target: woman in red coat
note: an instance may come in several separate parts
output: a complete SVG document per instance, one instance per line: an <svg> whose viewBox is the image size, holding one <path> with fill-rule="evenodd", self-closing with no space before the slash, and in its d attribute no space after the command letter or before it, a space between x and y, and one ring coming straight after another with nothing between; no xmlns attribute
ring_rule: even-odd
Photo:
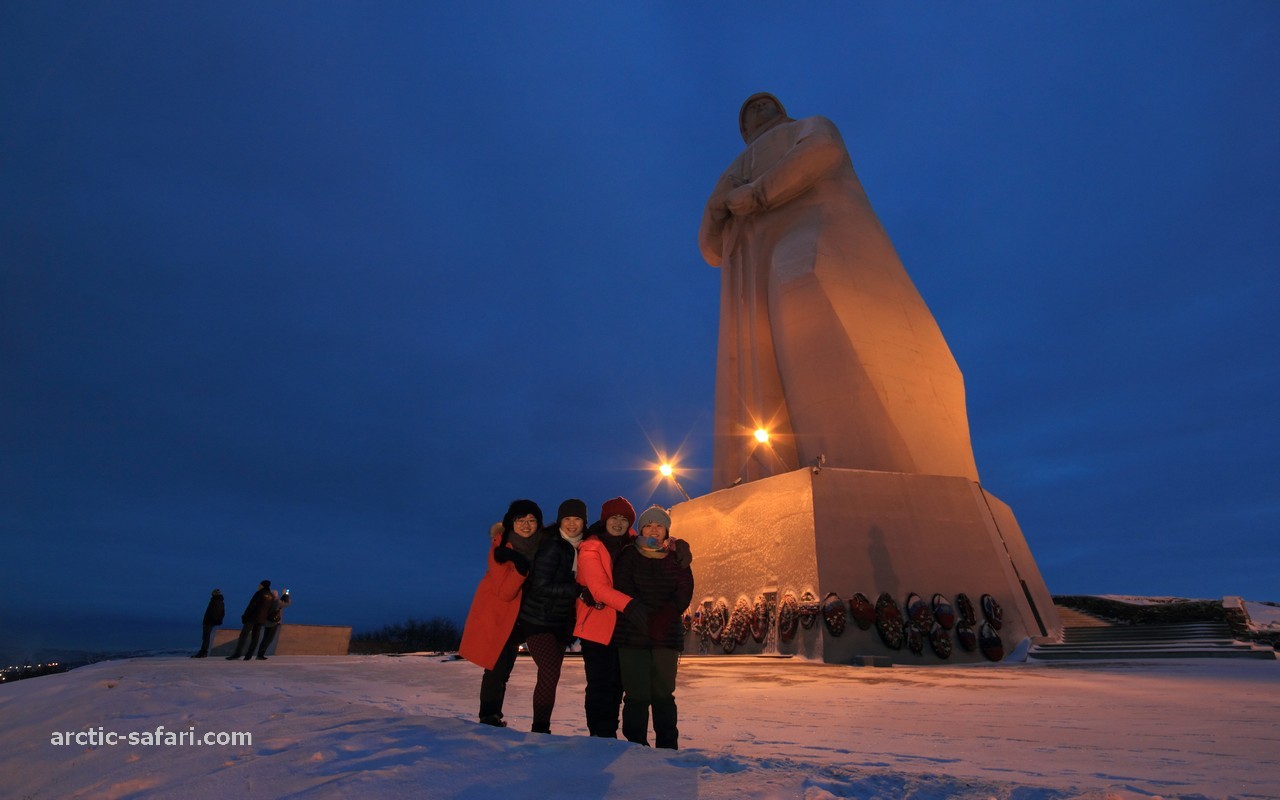
<svg viewBox="0 0 1280 800"><path fill-rule="evenodd" d="M492 538L487 570L476 591L465 625L459 651L460 656L484 668L481 684L479 722L505 728L502 709L507 681L514 665L519 645L516 624L521 604L522 588L541 537L542 513L537 504L530 500L517 500L511 503L500 526L495 525L491 532Z"/></svg>
<svg viewBox="0 0 1280 800"><path fill-rule="evenodd" d="M617 497L603 503L599 521L592 525L579 548L577 580L586 590L577 602L577 614L574 635L581 640L582 656L586 678L585 712L589 735L616 739L619 725L619 711L623 695L617 649L611 642L619 613L642 614L644 609L629 596L613 588L613 562L623 549L632 542L636 534L631 528L636 516L634 509L625 498Z"/></svg>

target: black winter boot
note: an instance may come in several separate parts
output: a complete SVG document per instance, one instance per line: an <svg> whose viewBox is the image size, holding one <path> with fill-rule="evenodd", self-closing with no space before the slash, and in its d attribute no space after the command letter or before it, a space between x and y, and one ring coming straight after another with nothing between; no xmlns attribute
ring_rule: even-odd
<svg viewBox="0 0 1280 800"><path fill-rule="evenodd" d="M553 706L534 706L533 711L533 720L531 728L531 732L542 733L550 733L550 721L552 714Z"/></svg>
<svg viewBox="0 0 1280 800"><path fill-rule="evenodd" d="M649 705L628 700L624 702L622 710L622 733L628 741L646 746L650 746L647 739L649 719Z"/></svg>
<svg viewBox="0 0 1280 800"><path fill-rule="evenodd" d="M677 708L673 698L665 702L656 700L653 704L653 724L655 736L655 744L657 748L678 749Z"/></svg>

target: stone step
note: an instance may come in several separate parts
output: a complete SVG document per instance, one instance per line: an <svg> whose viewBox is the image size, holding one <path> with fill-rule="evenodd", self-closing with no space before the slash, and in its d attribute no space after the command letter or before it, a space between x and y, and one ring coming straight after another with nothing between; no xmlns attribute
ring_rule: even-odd
<svg viewBox="0 0 1280 800"><path fill-rule="evenodd" d="M1063 606L1055 606L1057 612L1063 625L1073 628L1099 627L1103 628L1111 627L1113 623L1088 613Z"/></svg>
<svg viewBox="0 0 1280 800"><path fill-rule="evenodd" d="M1234 640L1227 623L1218 621L1156 625L1065 626L1062 642L1037 645L1030 649L1029 658L1036 660L1111 660L1169 658L1259 658L1275 660L1277 656L1274 649Z"/></svg>
<svg viewBox="0 0 1280 800"><path fill-rule="evenodd" d="M1072 649L1059 645L1042 646L1032 647L1028 658L1037 661L1096 660L1176 659L1201 658L1250 658L1270 660L1276 660L1277 656L1275 650L1258 648L1239 648L1177 649L1171 648L1151 650L1134 650L1122 648L1087 650Z"/></svg>
<svg viewBox="0 0 1280 800"><path fill-rule="evenodd" d="M1095 641L1181 640L1198 638L1229 639L1233 638L1230 628L1224 623L1146 626L1116 626L1105 628L1079 628L1065 627L1063 635L1064 641L1074 642Z"/></svg>

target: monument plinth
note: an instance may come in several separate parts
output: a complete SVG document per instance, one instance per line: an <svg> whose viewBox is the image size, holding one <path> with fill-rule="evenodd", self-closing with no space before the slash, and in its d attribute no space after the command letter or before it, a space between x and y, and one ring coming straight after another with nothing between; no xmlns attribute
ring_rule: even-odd
<svg viewBox="0 0 1280 800"><path fill-rule="evenodd" d="M687 652L794 652L831 662L882 661L917 663L1001 658L1025 639L1058 639L1062 629L1051 599L1010 508L980 487L970 439L962 375L934 318L914 286L864 192L838 129L825 117L789 118L776 97L763 92L747 99L738 116L745 148L719 178L704 208L698 243L706 262L722 270L717 366L712 493L674 507L672 528L693 547L697 585Z"/></svg>
<svg viewBox="0 0 1280 800"><path fill-rule="evenodd" d="M849 599L860 593L873 603L886 592L906 617L905 599L914 593L927 603L940 593L954 606L961 593L972 599L976 617L971 631L977 636L985 619L980 598L989 594L1002 614L997 636L1009 651L1025 638L1048 641L1060 637L1061 625L1051 598L1013 514L1006 505L967 478L825 468L799 470L711 493L672 508L672 528L688 541L695 556L696 586L693 608L705 617L720 602L731 612L743 597L752 607L763 597L767 616L764 642L748 636L732 652L795 654L828 662L852 663L862 656L884 656L896 663L939 663L941 658L928 640L918 655L905 640L899 648L889 647L874 624L864 631L851 617L837 636L820 613L811 628L799 626L788 642L779 631L779 609L788 594L799 600L807 593L819 604L834 592L850 616ZM984 661L982 649L966 650L954 627L947 629L952 646L947 662ZM685 652L723 653L722 643L694 632ZM935 632L932 612L926 634Z"/></svg>

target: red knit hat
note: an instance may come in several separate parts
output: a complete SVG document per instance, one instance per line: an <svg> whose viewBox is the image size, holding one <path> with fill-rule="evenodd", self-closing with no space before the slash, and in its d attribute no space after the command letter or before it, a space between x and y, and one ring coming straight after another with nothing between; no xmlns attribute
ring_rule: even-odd
<svg viewBox="0 0 1280 800"><path fill-rule="evenodd" d="M600 519L606 520L615 515L621 515L627 518L629 526L634 524L636 518L636 514L632 505L624 497L616 497L607 501L602 505Z"/></svg>

